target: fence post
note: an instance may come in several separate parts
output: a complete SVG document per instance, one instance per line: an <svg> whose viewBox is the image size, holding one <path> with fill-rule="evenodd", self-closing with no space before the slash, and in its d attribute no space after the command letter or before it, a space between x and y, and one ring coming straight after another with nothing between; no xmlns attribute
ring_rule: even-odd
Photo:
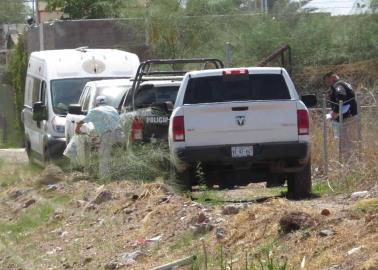
<svg viewBox="0 0 378 270"><path fill-rule="evenodd" d="M5 116L3 119L3 142L6 146L8 142L8 129L7 120Z"/></svg>
<svg viewBox="0 0 378 270"><path fill-rule="evenodd" d="M225 67L230 67L232 66L231 59L231 46L230 42L226 42L225 47Z"/></svg>
<svg viewBox="0 0 378 270"><path fill-rule="evenodd" d="M361 112L360 93L356 93L355 98L356 98L357 110L357 118L356 116L357 126L358 144L358 160L361 161L362 149L362 117Z"/></svg>
<svg viewBox="0 0 378 270"><path fill-rule="evenodd" d="M342 143L345 143L343 142L342 141L344 136L343 117L342 109L343 105L343 101L340 100L339 103L339 115L338 113L339 121L339 162L342 163Z"/></svg>
<svg viewBox="0 0 378 270"><path fill-rule="evenodd" d="M373 95L375 95L375 99L376 111L376 116L377 114L376 120L376 124L378 124L378 91L377 89L374 93L373 91Z"/></svg>
<svg viewBox="0 0 378 270"><path fill-rule="evenodd" d="M326 108L326 95L327 94L323 93L322 98L322 107L323 125L323 154L324 170L327 177L328 175L328 148L327 129L327 120L326 113L327 115Z"/></svg>

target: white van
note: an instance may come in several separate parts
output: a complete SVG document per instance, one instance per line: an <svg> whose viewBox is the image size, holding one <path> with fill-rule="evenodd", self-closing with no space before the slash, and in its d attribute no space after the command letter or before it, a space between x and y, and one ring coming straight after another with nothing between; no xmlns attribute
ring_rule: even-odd
<svg viewBox="0 0 378 270"><path fill-rule="evenodd" d="M107 99L107 105L111 106L120 111L122 107L124 99L128 92L131 88L132 84L132 80L128 79L113 79L111 80L107 80L91 81L86 84L80 97L78 104L71 104L69 108L68 113L66 117L65 129L65 133L66 143L68 143L75 133L75 130L77 123L84 119L85 115L91 110L95 107L95 101L97 96L105 96Z"/></svg>
<svg viewBox="0 0 378 270"><path fill-rule="evenodd" d="M94 49L80 48L78 49L56 50L51 50L36 52L31 54L28 66L25 87L25 98L24 107L21 117L24 125L25 133L25 147L30 161L44 165L50 160L61 156L66 145L65 138L65 118L70 104L78 103L79 98L82 92L84 86L88 81L105 79L126 78L134 77L139 65L139 57L135 54L113 49Z"/></svg>

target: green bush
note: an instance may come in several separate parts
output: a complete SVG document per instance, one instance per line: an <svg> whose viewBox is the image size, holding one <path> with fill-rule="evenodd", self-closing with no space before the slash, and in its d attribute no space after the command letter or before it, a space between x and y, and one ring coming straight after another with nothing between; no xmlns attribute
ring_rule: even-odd
<svg viewBox="0 0 378 270"><path fill-rule="evenodd" d="M11 82L13 88L15 92L14 97L14 101L18 117L17 118L17 127L21 128L21 117L20 113L23 107L24 99L24 90L26 74L28 62L28 57L26 47L25 35L20 35L19 41L15 48L11 51L10 62L8 66L8 72Z"/></svg>

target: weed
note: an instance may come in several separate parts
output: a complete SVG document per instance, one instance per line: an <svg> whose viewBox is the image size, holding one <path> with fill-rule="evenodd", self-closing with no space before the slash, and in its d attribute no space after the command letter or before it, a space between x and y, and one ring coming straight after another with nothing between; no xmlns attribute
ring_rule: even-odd
<svg viewBox="0 0 378 270"><path fill-rule="evenodd" d="M187 247L191 246L191 242L195 240L196 238L192 232L193 231L188 231L182 234L182 235L170 248L171 251L178 250Z"/></svg>
<svg viewBox="0 0 378 270"><path fill-rule="evenodd" d="M192 198L196 199L199 203L203 204L218 205L224 203L225 199L221 196L220 192L215 190L211 190L204 185L201 185L200 187L200 191L198 192L192 193Z"/></svg>
<svg viewBox="0 0 378 270"><path fill-rule="evenodd" d="M39 227L39 226L48 222L52 214L55 210L57 208L68 203L71 199L67 196L58 196L48 201L39 203L39 204L32 208L26 209L24 211L18 219L14 222L4 222L0 223L0 234L5 235L11 239L21 240L27 233L32 231Z"/></svg>
<svg viewBox="0 0 378 270"><path fill-rule="evenodd" d="M371 213L378 212L378 198L371 198L369 199L364 199L359 201L355 203L354 208L359 211L361 211L365 213Z"/></svg>
<svg viewBox="0 0 378 270"><path fill-rule="evenodd" d="M42 224L48 221L51 215L54 211L53 205L48 203L43 203L25 212L20 216L16 222L12 223L0 223L0 232L8 236L17 240L23 237L28 232L33 230Z"/></svg>
<svg viewBox="0 0 378 270"><path fill-rule="evenodd" d="M214 253L208 259L208 264L205 269L218 269L223 270L230 269L253 270L288 270L288 259L279 257L273 252L273 246L275 242L268 242L267 244L263 245L258 248L253 252L245 251L244 258L235 256L232 251L226 249L223 245L219 245L212 249ZM197 256L198 260L194 263L191 269L203 269L201 266L205 264L205 260L203 258L203 254L199 254L201 255Z"/></svg>
<svg viewBox="0 0 378 270"><path fill-rule="evenodd" d="M332 191L326 182L317 182L313 184L312 189L312 193L316 196L322 196L331 193Z"/></svg>
<svg viewBox="0 0 378 270"><path fill-rule="evenodd" d="M12 164L9 162L2 160L0 160L0 186L3 187L7 187L13 185L17 182L35 175L42 170L36 166L28 165Z"/></svg>

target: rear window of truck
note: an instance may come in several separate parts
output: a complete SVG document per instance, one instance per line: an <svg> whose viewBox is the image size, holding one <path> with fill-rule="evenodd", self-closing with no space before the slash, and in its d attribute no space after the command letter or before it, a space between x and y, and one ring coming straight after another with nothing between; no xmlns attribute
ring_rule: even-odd
<svg viewBox="0 0 378 270"><path fill-rule="evenodd" d="M193 78L189 80L187 89L184 98L184 104L212 103L217 102L242 101L257 100L287 100L291 99L289 91L285 81L281 74L252 74L245 76L216 76Z"/></svg>

